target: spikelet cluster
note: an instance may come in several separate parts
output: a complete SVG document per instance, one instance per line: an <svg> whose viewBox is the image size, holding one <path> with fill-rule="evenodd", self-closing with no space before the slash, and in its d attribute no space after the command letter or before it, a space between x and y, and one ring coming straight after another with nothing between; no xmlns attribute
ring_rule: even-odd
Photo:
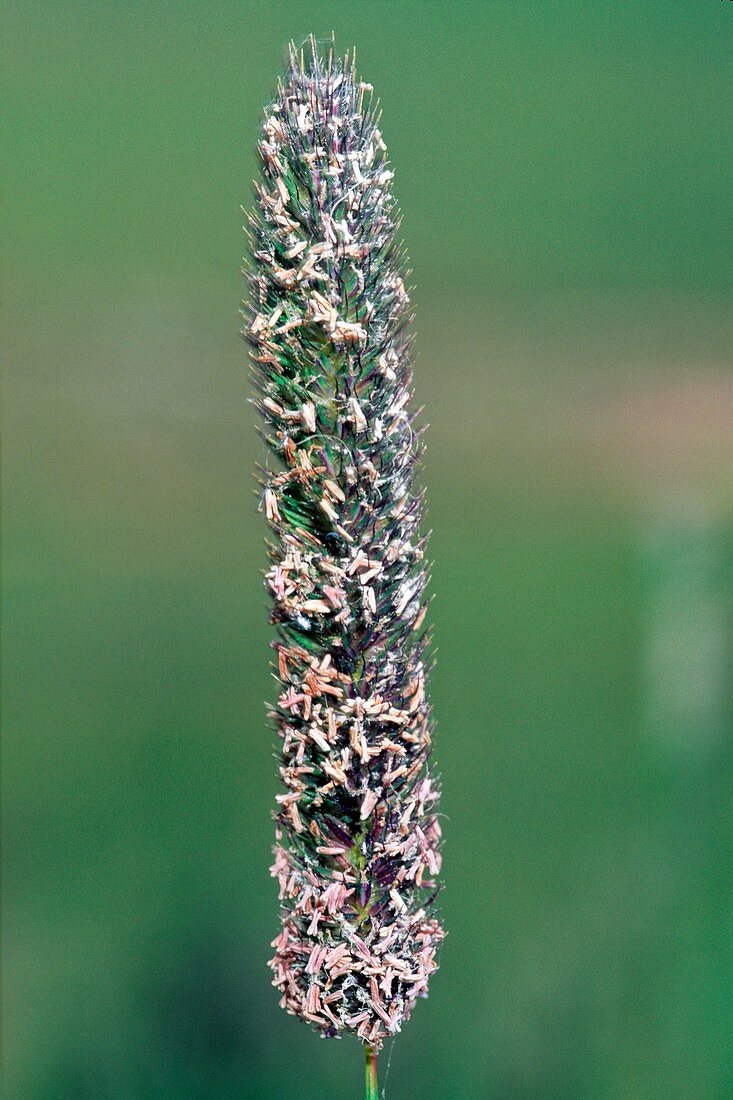
<svg viewBox="0 0 733 1100"><path fill-rule="evenodd" d="M325 1037L351 1031L376 1048L407 1019L418 996L425 995L443 933L434 911L440 860L436 786L429 769L431 723L425 681L427 663L425 541L420 532L422 501L412 482L421 442L410 407L411 339L406 330L409 311L390 170L370 87L357 79L352 59L322 58L312 38L305 49L291 48L288 69L265 116L256 207L250 221L250 299L246 322L266 440L274 458L265 472L262 502L272 533L267 584L271 596L280 693L273 711L280 740L283 791L278 797L274 875L279 879L282 927L271 964L283 1007L314 1025Z"/></svg>

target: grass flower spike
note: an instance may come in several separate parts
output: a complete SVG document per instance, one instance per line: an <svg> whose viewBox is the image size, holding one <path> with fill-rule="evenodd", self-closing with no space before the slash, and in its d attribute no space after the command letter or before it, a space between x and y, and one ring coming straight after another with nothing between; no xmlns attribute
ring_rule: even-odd
<svg viewBox="0 0 733 1100"><path fill-rule="evenodd" d="M427 654L425 540L420 531L422 502L412 480L421 442L410 407L411 349L409 310L390 169L370 87L358 80L351 58L321 57L313 38L302 51L291 46L288 69L265 116L256 209L251 219L251 300L246 317L265 436L274 459L264 474L263 506L272 531L267 585L271 594L280 693L273 712L282 746L274 872L279 881L282 925L271 964L284 1007L329 1037L352 1031L367 1045L367 1080L374 1096L376 1052L409 1016L418 996L425 996L443 933L434 911L440 865L436 785L429 769L431 722L425 682Z"/></svg>

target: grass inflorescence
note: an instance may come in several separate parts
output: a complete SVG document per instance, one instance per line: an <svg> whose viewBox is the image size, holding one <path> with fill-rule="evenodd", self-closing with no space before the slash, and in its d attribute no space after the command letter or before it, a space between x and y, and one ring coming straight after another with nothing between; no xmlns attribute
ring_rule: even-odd
<svg viewBox="0 0 733 1100"><path fill-rule="evenodd" d="M358 79L352 58L322 57L313 39L302 49L291 48L287 70L265 115L255 210L250 220L250 299L245 318L265 434L273 459L263 476L263 507L272 532L266 581L271 596L280 693L273 711L280 740L282 789L278 802L274 874L279 881L282 925L271 964L284 1007L329 1036L354 1032L373 1051L408 1018L418 996L425 995L443 933L435 912L440 864L436 784L430 770L431 720L425 680L430 654L425 625L427 571L420 495L413 479L422 444L411 406L412 340L403 254L396 239L398 220L390 168L370 87Z"/></svg>

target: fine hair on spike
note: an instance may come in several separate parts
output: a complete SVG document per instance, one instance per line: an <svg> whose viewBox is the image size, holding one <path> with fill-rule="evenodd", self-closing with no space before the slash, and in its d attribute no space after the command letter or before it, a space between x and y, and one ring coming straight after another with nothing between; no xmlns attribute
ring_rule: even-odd
<svg viewBox="0 0 733 1100"><path fill-rule="evenodd" d="M283 1007L329 1038L353 1032L374 1056L386 1038L400 1030L437 967L437 952L444 935L436 910L441 862L438 786L430 761L433 728L426 681L432 662L425 620L428 601L422 495L414 479L423 444L412 406L412 340L404 254L396 237L399 217L372 87L357 78L353 54L338 57L331 41L324 55L312 35L300 47L292 43L276 97L266 110L259 150L260 173L250 225L249 299L243 316L269 457L262 481L262 507L271 531L266 585L271 598L278 697L271 710L279 739L281 790L277 797L274 875L278 881L282 923L270 965Z"/></svg>

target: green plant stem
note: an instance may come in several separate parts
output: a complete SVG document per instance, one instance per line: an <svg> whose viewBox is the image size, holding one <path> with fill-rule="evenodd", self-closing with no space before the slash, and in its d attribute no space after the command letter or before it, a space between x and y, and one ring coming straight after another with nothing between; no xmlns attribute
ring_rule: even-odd
<svg viewBox="0 0 733 1100"><path fill-rule="evenodd" d="M378 1054L376 1049L369 1044L365 1044L365 1070L366 1100L378 1100Z"/></svg>

